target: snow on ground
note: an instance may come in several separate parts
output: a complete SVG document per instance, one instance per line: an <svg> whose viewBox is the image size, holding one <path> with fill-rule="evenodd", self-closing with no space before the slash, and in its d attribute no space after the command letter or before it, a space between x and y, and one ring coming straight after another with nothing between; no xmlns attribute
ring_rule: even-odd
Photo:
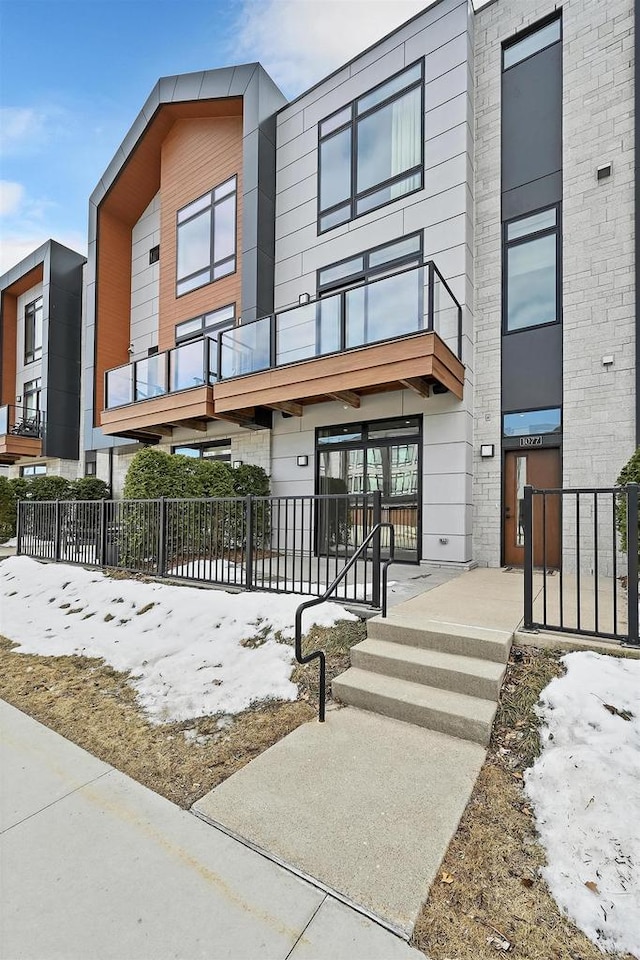
<svg viewBox="0 0 640 960"><path fill-rule="evenodd" d="M603 952L628 952L640 958L640 661L584 652L565 655L566 675L551 682L543 691L538 709L544 725L541 731L543 752L526 776L526 792L534 807L539 833L549 861L542 873L557 903Z"/></svg>
<svg viewBox="0 0 640 960"><path fill-rule="evenodd" d="M0 634L19 644L16 652L55 656L76 654L103 659L117 671L130 671L140 705L154 722L181 721L209 714L240 712L255 701L270 698L296 700L297 689L290 679L294 658L293 647L276 639L293 637L294 614L302 596L255 593L229 594L225 592L107 577L100 572L62 564L42 564L25 557L13 557L0 563ZM329 627L341 619L357 619L335 603L325 603L305 612L305 631L314 623Z"/></svg>
<svg viewBox="0 0 640 960"><path fill-rule="evenodd" d="M17 547L17 537L13 536L15 537L10 538L2 543L0 546L9 547Z"/></svg>

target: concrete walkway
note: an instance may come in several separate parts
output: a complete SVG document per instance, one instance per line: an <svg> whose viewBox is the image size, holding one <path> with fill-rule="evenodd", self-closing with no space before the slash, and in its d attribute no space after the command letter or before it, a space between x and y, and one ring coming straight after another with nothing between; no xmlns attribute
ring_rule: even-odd
<svg viewBox="0 0 640 960"><path fill-rule="evenodd" d="M0 904L0 959L5 960L177 960L248 960L339 960L424 960L424 956L376 924L333 899L322 890L287 871L128 778L0 700L0 854L2 885Z"/></svg>

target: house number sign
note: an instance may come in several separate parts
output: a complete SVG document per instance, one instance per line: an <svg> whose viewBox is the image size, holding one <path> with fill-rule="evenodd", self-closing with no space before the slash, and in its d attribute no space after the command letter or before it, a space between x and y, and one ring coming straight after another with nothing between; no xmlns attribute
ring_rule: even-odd
<svg viewBox="0 0 640 960"><path fill-rule="evenodd" d="M536 436L525 436L519 438L519 443L520 447L535 447L543 445L543 435L538 435Z"/></svg>

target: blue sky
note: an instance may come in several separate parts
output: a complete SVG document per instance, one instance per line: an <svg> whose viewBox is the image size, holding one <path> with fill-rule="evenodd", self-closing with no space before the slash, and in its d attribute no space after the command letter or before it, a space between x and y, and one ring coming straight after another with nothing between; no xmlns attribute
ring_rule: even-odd
<svg viewBox="0 0 640 960"><path fill-rule="evenodd" d="M88 197L159 77L256 60L261 61L288 97L292 97L429 4L425 0L115 0L0 0L0 274L51 236L85 253Z"/></svg>

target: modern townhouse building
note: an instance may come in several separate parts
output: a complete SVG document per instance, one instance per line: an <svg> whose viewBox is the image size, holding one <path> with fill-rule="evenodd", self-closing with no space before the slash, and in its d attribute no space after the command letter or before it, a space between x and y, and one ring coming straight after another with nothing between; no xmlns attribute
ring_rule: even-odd
<svg viewBox="0 0 640 960"><path fill-rule="evenodd" d="M80 452L80 390L82 311L84 257L50 239L0 278L0 463L11 465L10 475L33 476L48 473L76 479Z"/></svg>
<svg viewBox="0 0 640 960"><path fill-rule="evenodd" d="M259 63L160 79L91 197L84 330L84 454L86 463L118 491L132 455L145 442L170 451L262 465L276 495L381 492L385 515L395 522L401 558L457 565L523 563L521 504L525 482L545 487L611 484L638 441L637 272L635 253L634 0L494 1L475 13L467 0L440 0L288 104ZM550 510L544 533L550 560L562 518Z"/></svg>

